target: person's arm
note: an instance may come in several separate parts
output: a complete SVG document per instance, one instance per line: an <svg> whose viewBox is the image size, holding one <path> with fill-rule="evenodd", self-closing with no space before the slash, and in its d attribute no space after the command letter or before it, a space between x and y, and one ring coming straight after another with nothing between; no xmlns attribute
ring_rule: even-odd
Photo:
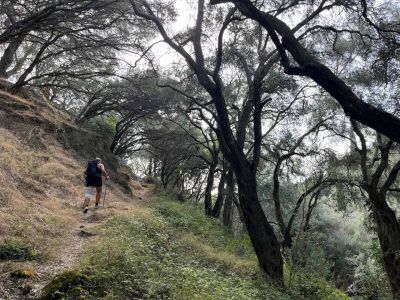
<svg viewBox="0 0 400 300"><path fill-rule="evenodd" d="M104 176L108 181L109 177L107 173L103 164L98 164L98 167L101 171L102 176Z"/></svg>

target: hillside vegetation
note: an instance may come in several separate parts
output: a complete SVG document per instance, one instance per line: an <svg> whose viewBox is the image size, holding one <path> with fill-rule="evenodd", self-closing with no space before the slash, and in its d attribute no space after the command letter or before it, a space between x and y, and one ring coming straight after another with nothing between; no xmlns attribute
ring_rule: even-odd
<svg viewBox="0 0 400 300"><path fill-rule="evenodd" d="M290 284L288 293L266 283L258 269L255 255L247 235L235 236L227 232L217 220L205 217L199 209L177 202L169 196L160 192L153 196L153 185L129 193L113 181L108 188L107 201L112 204L85 217L81 210L83 178L82 173L87 158L93 153L112 158L109 154L105 155L102 143L97 143L97 148L88 149L86 157L82 156L82 149L75 149L74 140L95 138L96 133L75 127L64 117L39 103L2 93L1 99L0 158L0 218L1 222L0 241L1 299L30 299L40 297L44 299L302 299L346 299L346 296L324 281L311 277L306 279L298 275ZM111 160L110 168L114 178L121 183L122 175L115 170L116 160Z"/></svg>
<svg viewBox="0 0 400 300"><path fill-rule="evenodd" d="M71 266L81 254L84 242L78 235L82 218L81 207L83 199L83 172L87 160L97 154L105 156L112 175L117 173L117 160L104 152L105 143L86 143L98 139L97 134L74 126L67 118L48 105L37 100L29 100L0 91L0 274L0 299L19 299L38 295L41 287L57 273ZM108 192L110 201L127 201L132 198L120 185L111 184ZM105 216L115 214L111 209L101 214ZM95 214L91 216L93 220L100 217ZM81 144L90 145L82 149Z"/></svg>
<svg viewBox="0 0 400 300"><path fill-rule="evenodd" d="M337 299L400 300L400 1L268 0L0 0L0 223L0 299L197 299ZM107 206L81 208L88 160L100 157L107 171L101 165L89 164L88 181L99 182L99 174L107 177Z"/></svg>
<svg viewBox="0 0 400 300"><path fill-rule="evenodd" d="M63 274L54 280L46 289L46 296L42 299L56 299L59 292L68 299L216 299L348 299L345 295L334 288L329 284L312 276L306 279L299 277L292 282L292 287L284 292L273 286L265 283L258 270L256 259L247 237L236 238L225 232L220 223L211 220L187 205L174 202L164 197L157 197L153 203L136 209L131 212L119 215L106 222L101 231L102 238L95 244L91 246L82 260L77 271Z"/></svg>

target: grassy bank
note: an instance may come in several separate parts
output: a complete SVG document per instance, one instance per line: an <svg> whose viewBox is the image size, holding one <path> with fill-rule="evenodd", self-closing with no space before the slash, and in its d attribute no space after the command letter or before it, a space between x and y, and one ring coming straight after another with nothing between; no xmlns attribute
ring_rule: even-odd
<svg viewBox="0 0 400 300"><path fill-rule="evenodd" d="M114 218L106 223L96 244L91 246L81 263L81 271L63 274L47 287L45 299L55 299L63 297L70 299L283 299L348 299L344 295L325 282L314 278L308 278L304 285L300 284L299 280L292 291L284 292L264 280L260 275L250 242L246 236L239 238L226 233L218 222L205 217L201 212L189 206L159 198L154 203Z"/></svg>

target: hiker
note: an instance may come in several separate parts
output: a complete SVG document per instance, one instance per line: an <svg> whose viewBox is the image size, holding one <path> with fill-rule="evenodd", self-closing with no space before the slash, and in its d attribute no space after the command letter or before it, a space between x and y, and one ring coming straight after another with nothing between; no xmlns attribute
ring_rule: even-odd
<svg viewBox="0 0 400 300"><path fill-rule="evenodd" d="M102 163L100 158L95 158L95 160L89 161L86 169L84 173L86 176L85 200L83 205L84 209L83 213L87 213L89 207L90 199L92 195L95 187L96 191L96 195L95 208L98 208L101 197L102 189L102 176L104 176L108 181L109 177Z"/></svg>

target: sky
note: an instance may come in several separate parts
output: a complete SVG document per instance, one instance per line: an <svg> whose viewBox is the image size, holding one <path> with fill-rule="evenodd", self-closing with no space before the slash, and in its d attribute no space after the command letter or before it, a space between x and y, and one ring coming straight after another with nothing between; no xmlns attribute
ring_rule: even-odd
<svg viewBox="0 0 400 300"><path fill-rule="evenodd" d="M190 0L175 0L174 3L177 13L178 14L176 20L171 24L170 29L175 32L182 31L194 26L195 22L196 10L196 1ZM165 43L159 43L154 47L152 52L157 55L157 61L161 67L167 69L174 65L178 62L182 60L181 56L179 55ZM160 40L160 38L155 40Z"/></svg>

